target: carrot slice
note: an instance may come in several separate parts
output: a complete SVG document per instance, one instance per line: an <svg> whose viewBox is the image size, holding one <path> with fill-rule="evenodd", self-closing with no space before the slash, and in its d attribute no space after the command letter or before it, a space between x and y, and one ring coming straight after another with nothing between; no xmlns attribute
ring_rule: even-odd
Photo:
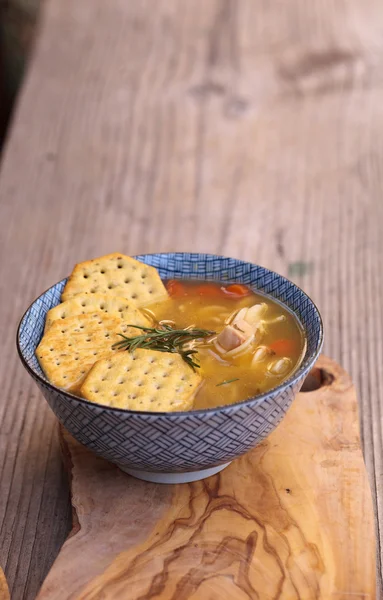
<svg viewBox="0 0 383 600"><path fill-rule="evenodd" d="M296 345L294 341L290 339L279 339L269 344L269 348L279 355L287 356L288 357L293 354L296 349Z"/></svg>
<svg viewBox="0 0 383 600"><path fill-rule="evenodd" d="M246 286L242 284L231 284L230 286L220 288L226 293L226 294L238 297L243 297L251 294L252 293L250 289Z"/></svg>
<svg viewBox="0 0 383 600"><path fill-rule="evenodd" d="M187 295L187 289L180 281L176 280L169 280L166 285L166 288L168 292L171 297L179 297Z"/></svg>

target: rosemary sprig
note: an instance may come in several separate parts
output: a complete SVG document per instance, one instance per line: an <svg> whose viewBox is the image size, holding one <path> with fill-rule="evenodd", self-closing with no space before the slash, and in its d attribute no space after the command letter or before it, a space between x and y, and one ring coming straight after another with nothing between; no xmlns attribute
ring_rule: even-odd
<svg viewBox="0 0 383 600"><path fill-rule="evenodd" d="M239 378L232 378L234 379L226 380L225 380L217 384L216 383L216 387L223 386L221 385L229 384L231 383L239 380Z"/></svg>
<svg viewBox="0 0 383 600"><path fill-rule="evenodd" d="M193 342L202 338L207 338L216 332L198 328L176 329L170 325L165 323L157 327L147 327L132 325L127 325L140 330L144 333L140 335L129 337L119 333L121 340L112 345L112 349L125 350L132 352L138 348L150 349L162 352L179 353L184 361L194 370L200 366L196 360L197 350L193 349Z"/></svg>

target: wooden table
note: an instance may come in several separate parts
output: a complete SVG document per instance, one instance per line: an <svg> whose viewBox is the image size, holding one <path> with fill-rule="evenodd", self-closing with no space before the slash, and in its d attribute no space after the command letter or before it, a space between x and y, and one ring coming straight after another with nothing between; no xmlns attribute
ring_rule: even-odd
<svg viewBox="0 0 383 600"><path fill-rule="evenodd" d="M313 297L323 314L326 332L325 351L349 370L358 388L364 449L380 526L383 518L382 496L383 472L381 411L383 367L382 322L383 188L383 4L378 0L262 2L258 0L65 0L47 0L35 53L18 104L5 152L0 177L0 333L0 372L2 396L0 402L0 556L14 599L33 599L70 527L70 514L67 483L61 464L54 417L16 357L14 338L18 318L36 295L69 272L74 262L116 250L128 253L181 250L216 252L255 261L291 277Z"/></svg>

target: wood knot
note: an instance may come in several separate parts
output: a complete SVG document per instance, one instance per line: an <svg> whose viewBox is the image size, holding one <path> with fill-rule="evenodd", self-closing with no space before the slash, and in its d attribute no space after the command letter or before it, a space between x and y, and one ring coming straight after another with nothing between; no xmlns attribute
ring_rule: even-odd
<svg viewBox="0 0 383 600"><path fill-rule="evenodd" d="M325 48L291 54L278 65L276 70L279 77L284 83L288 85L295 94L319 94L330 93L334 91L348 89L353 86L363 64L362 58L357 52L340 48Z"/></svg>
<svg viewBox="0 0 383 600"><path fill-rule="evenodd" d="M334 380L334 376L329 372L322 368L314 367L309 373L303 383L302 387L300 391L303 392L309 392L317 390L322 387L331 385Z"/></svg>
<svg viewBox="0 0 383 600"><path fill-rule="evenodd" d="M224 113L225 117L232 119L240 118L247 110L250 104L243 98L238 96L232 96L226 101L224 109Z"/></svg>
<svg viewBox="0 0 383 600"><path fill-rule="evenodd" d="M189 94L193 97L197 99L204 99L213 96L223 96L226 92L225 86L217 82L209 80L206 81L194 86L189 89Z"/></svg>

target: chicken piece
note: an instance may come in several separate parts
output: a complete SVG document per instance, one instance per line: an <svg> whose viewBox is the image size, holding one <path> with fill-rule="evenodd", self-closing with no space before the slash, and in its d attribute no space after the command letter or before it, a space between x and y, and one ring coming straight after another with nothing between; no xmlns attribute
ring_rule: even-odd
<svg viewBox="0 0 383 600"><path fill-rule="evenodd" d="M229 322L233 324L240 320L244 320L246 316L248 309L249 308L245 307L234 313L234 319L232 315L231 321Z"/></svg>
<svg viewBox="0 0 383 600"><path fill-rule="evenodd" d="M218 351L222 354L233 350L245 344L244 349L249 345L250 341L254 339L257 333L262 333L261 316L266 308L265 302L261 304L256 304L249 308L245 307L239 310L235 316L231 324L226 325L222 331L217 337L215 344Z"/></svg>
<svg viewBox="0 0 383 600"><path fill-rule="evenodd" d="M247 309L247 313L245 319L250 325L255 326L259 325L260 321L267 309L267 305L264 303L259 303L261 304L256 304Z"/></svg>
<svg viewBox="0 0 383 600"><path fill-rule="evenodd" d="M252 329L253 334L260 323L261 318L265 311L267 307L265 303L260 304L256 304L248 308L243 308L238 312L233 321L232 325L238 325L239 322L245 321Z"/></svg>
<svg viewBox="0 0 383 600"><path fill-rule="evenodd" d="M249 336L235 327L231 325L227 325L217 337L216 342L218 348L222 348L225 352L236 348L246 341Z"/></svg>
<svg viewBox="0 0 383 600"><path fill-rule="evenodd" d="M237 320L237 318L233 324L233 327L238 330L245 335L246 339L254 334L254 327L247 322L247 321L243 319Z"/></svg>

